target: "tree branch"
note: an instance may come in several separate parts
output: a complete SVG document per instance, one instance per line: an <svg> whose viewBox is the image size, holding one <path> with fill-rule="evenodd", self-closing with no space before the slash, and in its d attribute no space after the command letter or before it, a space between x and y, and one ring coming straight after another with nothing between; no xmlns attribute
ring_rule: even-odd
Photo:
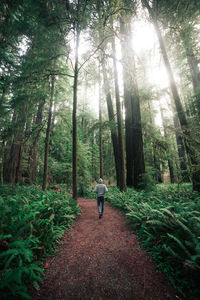
<svg viewBox="0 0 200 300"><path fill-rule="evenodd" d="M89 55L87 59L82 63L78 69L78 73L80 70L91 57L100 49L102 48L100 47L104 42L106 39L110 37L111 36L108 36L104 38L97 47L91 54L92 55Z"/></svg>

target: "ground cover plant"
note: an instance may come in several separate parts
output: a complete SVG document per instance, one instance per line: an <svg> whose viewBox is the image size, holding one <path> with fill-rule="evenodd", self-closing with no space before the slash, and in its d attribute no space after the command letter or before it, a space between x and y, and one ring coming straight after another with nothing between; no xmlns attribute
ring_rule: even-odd
<svg viewBox="0 0 200 300"><path fill-rule="evenodd" d="M11 296L13 300L16 296L29 299L27 288L31 283L37 290L38 284L42 279L43 269L41 266L41 260L45 257L54 253L61 237L67 228L71 226L76 215L80 210L75 201L64 189L43 191L37 187L13 186L8 185L0 188L0 279L0 289L1 297L7 299Z"/></svg>
<svg viewBox="0 0 200 300"><path fill-rule="evenodd" d="M141 241L141 243L152 256L157 263L157 267L162 269L174 287L178 290L182 297L192 299L199 296L199 291L198 287L200 272L200 197L198 193L193 192L190 184L184 184L180 187L176 185L161 184L151 191L137 191L133 189L128 189L127 192L120 192L117 188L110 189L108 196L108 200L112 205L125 212L134 229L137 233Z"/></svg>

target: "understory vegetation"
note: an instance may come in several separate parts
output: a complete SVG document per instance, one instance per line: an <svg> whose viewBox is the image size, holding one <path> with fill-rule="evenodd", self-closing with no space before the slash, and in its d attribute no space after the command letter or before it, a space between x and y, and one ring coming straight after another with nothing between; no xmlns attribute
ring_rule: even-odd
<svg viewBox="0 0 200 300"><path fill-rule="evenodd" d="M172 285L177 289L181 296L188 299L193 299L199 295L200 257L200 197L198 193L192 192L191 184L182 184L181 186L168 184L157 185L153 191L137 191L133 189L128 189L127 192L120 192L117 188L110 189L108 196L108 201L115 207L125 212L128 219L131 223L134 230L138 235L141 245L151 254L157 265L168 278Z"/></svg>
<svg viewBox="0 0 200 300"><path fill-rule="evenodd" d="M0 279L0 294L3 299L13 299L17 297L30 299L28 292L28 287L32 284L37 290L39 287L38 282L40 282L43 274L42 261L46 256L54 254L65 230L71 226L75 217L80 211L76 201L64 190L49 190L45 192L38 188L34 187L16 186L7 185L0 188Z"/></svg>

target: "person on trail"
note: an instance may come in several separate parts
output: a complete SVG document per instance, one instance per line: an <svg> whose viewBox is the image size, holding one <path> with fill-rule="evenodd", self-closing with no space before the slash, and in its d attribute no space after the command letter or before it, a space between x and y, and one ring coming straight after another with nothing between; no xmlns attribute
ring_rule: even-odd
<svg viewBox="0 0 200 300"><path fill-rule="evenodd" d="M108 192L108 190L105 184L103 184L103 181L100 177L99 182L100 183L96 185L94 191L95 192L97 193L97 207L99 215L99 219L100 218L103 216L104 208L104 197L106 192Z"/></svg>

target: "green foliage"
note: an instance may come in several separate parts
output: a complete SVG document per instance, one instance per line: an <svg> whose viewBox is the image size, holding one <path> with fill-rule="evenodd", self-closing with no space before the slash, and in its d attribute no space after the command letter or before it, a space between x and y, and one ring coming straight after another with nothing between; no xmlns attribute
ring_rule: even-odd
<svg viewBox="0 0 200 300"><path fill-rule="evenodd" d="M110 190L108 194L108 200L114 206L124 211L133 228L137 233L141 241L141 243L152 256L156 260L157 264L168 277L173 286L179 291L181 295L187 298L198 295L198 281L200 273L200 241L199 237L200 227L200 199L199 194L191 191L191 185L185 184L181 186L165 184L161 184L151 191L137 191L130 189L123 193L116 189Z"/></svg>
<svg viewBox="0 0 200 300"><path fill-rule="evenodd" d="M18 296L29 299L30 298L27 292L27 286L31 283L36 287L38 286L37 282L41 281L43 270L40 266L39 258L52 254L55 250L65 230L71 226L76 214L79 213L79 208L76 203L65 190L57 191L51 190L44 192L34 187L28 187L18 186L14 188L10 186L4 186L0 188L0 251L1 249L0 258L0 289L5 298L12 294L12 297Z"/></svg>

